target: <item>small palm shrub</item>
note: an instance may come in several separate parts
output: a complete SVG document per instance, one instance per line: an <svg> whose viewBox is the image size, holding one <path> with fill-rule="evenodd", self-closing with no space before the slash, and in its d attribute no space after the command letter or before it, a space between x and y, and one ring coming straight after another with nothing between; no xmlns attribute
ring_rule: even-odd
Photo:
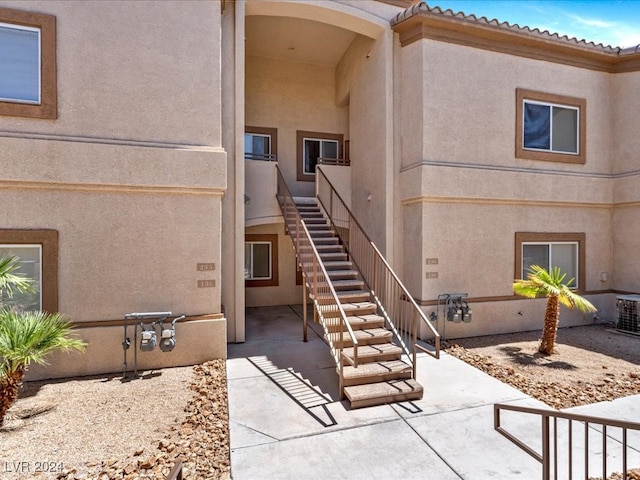
<svg viewBox="0 0 640 480"><path fill-rule="evenodd" d="M31 363L46 364L46 356L53 351L83 350L87 344L72 337L72 328L64 316L59 313L50 313L39 311L19 311L6 308L2 303L3 294L10 298L15 290L22 292L33 288L29 280L15 273L20 264L15 257L0 258L0 428L3 424L6 413L17 399L28 367Z"/></svg>

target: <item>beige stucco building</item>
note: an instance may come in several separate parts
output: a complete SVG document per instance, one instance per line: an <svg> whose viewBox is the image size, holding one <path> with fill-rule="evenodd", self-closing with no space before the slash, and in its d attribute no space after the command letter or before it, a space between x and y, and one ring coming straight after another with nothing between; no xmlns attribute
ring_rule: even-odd
<svg viewBox="0 0 640 480"><path fill-rule="evenodd" d="M315 196L318 157L337 161L321 167L426 314L434 313L439 295L464 292L474 314L471 323L447 323L447 337L472 336L539 328L545 302L516 299L510 287L532 261L561 265L576 277L576 288L599 308L599 318L614 321L616 294L640 292L637 253L640 243L639 137L635 133L640 91L640 50L608 47L452 12L407 0L271 0L132 2L0 1L0 43L22 46L22 35L34 35L39 46L35 98L19 88L24 83L17 72L13 83L0 81L0 253L30 248L39 267L40 308L67 313L90 346L86 355L58 356L46 372L33 368L32 377L114 372L123 369L123 326L126 313L167 311L187 317L176 324L176 346L170 353L158 350L138 354L139 368L195 363L226 355L226 343L245 341L245 307L301 303L303 294L294 249L276 199L277 166L294 197ZM563 325L592 324L594 316L563 312Z"/></svg>

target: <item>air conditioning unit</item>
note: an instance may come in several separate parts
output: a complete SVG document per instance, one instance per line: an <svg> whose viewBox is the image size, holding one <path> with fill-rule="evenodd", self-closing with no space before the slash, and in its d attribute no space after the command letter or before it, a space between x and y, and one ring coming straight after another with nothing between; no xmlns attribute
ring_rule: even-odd
<svg viewBox="0 0 640 480"><path fill-rule="evenodd" d="M640 334L640 295L623 295L616 297L617 301L616 305L617 315L617 328L622 331L627 332Z"/></svg>

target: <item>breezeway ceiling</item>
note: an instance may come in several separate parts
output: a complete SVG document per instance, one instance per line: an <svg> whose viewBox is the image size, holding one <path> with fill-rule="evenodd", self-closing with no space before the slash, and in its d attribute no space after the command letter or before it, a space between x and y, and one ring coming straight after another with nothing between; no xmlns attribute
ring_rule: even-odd
<svg viewBox="0 0 640 480"><path fill-rule="evenodd" d="M246 16L245 39L246 55L253 55L330 66L336 65L356 35L356 33L334 26L309 20L297 18L268 16Z"/></svg>

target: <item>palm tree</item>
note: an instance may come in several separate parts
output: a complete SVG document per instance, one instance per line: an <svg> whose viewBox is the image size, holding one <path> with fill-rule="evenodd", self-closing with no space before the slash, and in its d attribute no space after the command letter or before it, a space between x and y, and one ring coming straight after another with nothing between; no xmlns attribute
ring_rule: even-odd
<svg viewBox="0 0 640 480"><path fill-rule="evenodd" d="M532 265L526 280L516 280L513 285L513 291L517 294L529 298L535 298L539 296L547 296L547 302L544 323L543 333L538 351L550 356L554 350L558 324L560 303L572 309L576 308L584 312L593 312L597 310L589 301L572 291L568 285L572 285L574 278L570 279L567 283L563 283L567 273L562 273L558 267L552 267L550 273L544 268L537 265Z"/></svg>
<svg viewBox="0 0 640 480"><path fill-rule="evenodd" d="M5 415L16 400L20 391L26 371L30 363L46 364L45 356L55 350L83 350L86 344L79 340L71 337L72 329L66 319L60 313L32 312L22 312L1 308L0 313L0 428L3 424ZM0 293L6 292L10 298L14 288L19 291L32 291L31 281L13 272L19 267L19 261L14 257L0 259ZM0 308L2 299L0 295Z"/></svg>
<svg viewBox="0 0 640 480"><path fill-rule="evenodd" d="M3 298L5 294L7 298L13 298L14 290L21 293L33 291L32 282L27 278L15 272L20 268L20 263L18 257L2 257L0 260L0 308L3 307Z"/></svg>

